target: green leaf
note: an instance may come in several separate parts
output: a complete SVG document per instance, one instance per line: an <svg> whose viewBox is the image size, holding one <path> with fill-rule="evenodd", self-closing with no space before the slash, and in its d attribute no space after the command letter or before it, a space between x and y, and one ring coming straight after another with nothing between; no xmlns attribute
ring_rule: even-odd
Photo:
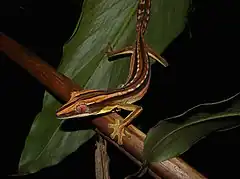
<svg viewBox="0 0 240 179"><path fill-rule="evenodd" d="M183 153L189 149L193 145L198 141L214 131L222 131L238 127L240 126L240 93L237 94L227 99L223 100L219 102L211 103L207 103L198 105L177 116L171 117L159 122L156 126L149 131L145 140L144 145L144 158L150 162L160 162L177 156Z"/></svg>
<svg viewBox="0 0 240 179"><path fill-rule="evenodd" d="M124 82L128 74L129 59L109 62L105 54L107 44L110 43L114 49L119 49L128 45L132 45L135 39L135 30L136 18L135 14L138 0L89 0L84 2L82 14L74 34L71 39L64 47L64 53L58 71L66 75L84 88L93 89L100 89L113 88ZM91 138L94 133L92 130L82 130L74 132L65 132L60 130L60 121L55 118L55 111L61 104L52 96L46 91L44 98L44 105L42 111L36 117L26 141L19 165L20 172L25 172L30 173L35 172L41 169L58 163L65 157L76 150L78 147ZM148 29L146 33L146 42L160 54L179 33L183 30L189 4L189 0L152 0L151 18Z"/></svg>

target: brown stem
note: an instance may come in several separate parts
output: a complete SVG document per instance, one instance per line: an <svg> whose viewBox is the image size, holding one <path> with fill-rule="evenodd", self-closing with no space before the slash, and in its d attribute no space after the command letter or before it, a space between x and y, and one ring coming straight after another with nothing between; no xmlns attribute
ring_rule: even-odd
<svg viewBox="0 0 240 179"><path fill-rule="evenodd" d="M109 157L107 153L107 141L104 139L103 139L101 135L97 135L99 136L99 140L96 143L95 160L95 167L96 179L110 179L109 170Z"/></svg>
<svg viewBox="0 0 240 179"><path fill-rule="evenodd" d="M29 72L33 76L39 80L45 87L57 97L63 101L67 101L70 97L70 93L75 90L80 90L79 86L73 83L70 79L63 75L59 73L52 67L38 57L39 56L34 55L28 51L22 46L15 41L4 35L0 35L0 50L4 52L7 56ZM112 113L105 116L96 118L92 122L96 127L98 132L102 134L105 138L112 143L132 159L138 164L140 165L143 160L142 154L143 152L143 142L146 135L132 125L131 125L126 129L130 134L131 137L124 139L124 143L122 147L118 145L114 141L109 138L109 136L112 131L109 131L108 124L113 123L115 119L121 118L118 114ZM203 176L179 158L172 158L172 159L159 163L153 163L150 167L152 174L156 175L161 178L182 179L201 179L206 177Z"/></svg>

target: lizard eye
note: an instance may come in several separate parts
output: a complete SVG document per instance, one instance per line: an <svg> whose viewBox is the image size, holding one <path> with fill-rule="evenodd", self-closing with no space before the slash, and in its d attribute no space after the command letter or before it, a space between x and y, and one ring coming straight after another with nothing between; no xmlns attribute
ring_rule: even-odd
<svg viewBox="0 0 240 179"><path fill-rule="evenodd" d="M75 109L77 113L83 113L87 112L88 108L87 106L83 104L78 104L80 105L77 105Z"/></svg>

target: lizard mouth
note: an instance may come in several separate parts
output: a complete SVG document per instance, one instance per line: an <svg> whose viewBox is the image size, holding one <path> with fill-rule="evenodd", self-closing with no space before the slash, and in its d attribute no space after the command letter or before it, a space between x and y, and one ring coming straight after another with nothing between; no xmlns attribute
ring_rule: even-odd
<svg viewBox="0 0 240 179"><path fill-rule="evenodd" d="M97 115L97 113L86 113L88 112L84 113L75 113L75 111L73 115L73 113L57 114L56 113L56 118L61 120L70 119L77 118L81 118L94 115Z"/></svg>

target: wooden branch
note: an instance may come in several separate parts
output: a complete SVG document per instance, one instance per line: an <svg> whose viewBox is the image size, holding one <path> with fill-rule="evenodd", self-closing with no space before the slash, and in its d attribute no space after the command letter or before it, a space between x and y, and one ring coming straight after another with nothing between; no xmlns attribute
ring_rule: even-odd
<svg viewBox="0 0 240 179"><path fill-rule="evenodd" d="M79 86L73 83L70 79L63 75L59 73L52 67L35 55L26 50L23 46L19 45L17 42L2 34L0 36L0 50L4 52L7 56L29 72L33 76L39 80L49 91L63 101L67 101L70 97L71 91L76 90L80 90ZM112 131L109 131L108 124L113 123L115 119L121 118L117 113L112 113L102 117L98 117L91 122L97 127L96 131L103 135L105 139L106 139L112 143L138 164L140 165L143 160L142 154L143 152L143 142L146 136L145 134L132 125L131 125L126 129L130 134L131 138L124 138L124 142L123 146L119 146L114 141L109 138L109 136ZM150 167L151 171L150 173L156 177L160 178L179 179L201 179L206 178L203 176L179 158L173 158L171 159L160 163L153 163Z"/></svg>

